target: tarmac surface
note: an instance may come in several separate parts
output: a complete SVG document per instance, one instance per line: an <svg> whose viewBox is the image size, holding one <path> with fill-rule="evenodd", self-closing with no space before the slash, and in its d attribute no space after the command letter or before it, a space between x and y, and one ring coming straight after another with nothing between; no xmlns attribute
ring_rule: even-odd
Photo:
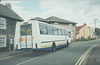
<svg viewBox="0 0 100 65"><path fill-rule="evenodd" d="M87 63L83 65L100 65L100 40L93 40L93 41L77 42L72 43L69 47L62 48L58 50L57 51L52 53L53 52L46 52L48 51L43 52L43 51L38 52L28 51L18 51L4 52L0 52L0 65L75 65L75 64L83 54L84 52L94 45L96 44L98 45L94 47L91 52L89 56L88 57Z"/></svg>

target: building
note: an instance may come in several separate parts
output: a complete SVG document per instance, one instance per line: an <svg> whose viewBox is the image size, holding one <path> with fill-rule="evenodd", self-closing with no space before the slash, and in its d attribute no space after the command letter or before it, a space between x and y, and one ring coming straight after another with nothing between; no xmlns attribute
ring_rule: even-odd
<svg viewBox="0 0 100 65"><path fill-rule="evenodd" d="M24 20L23 19L11 9L11 7L10 3L8 3L5 5L0 4L0 51L13 51L14 49L14 40L15 32L16 22L20 22Z"/></svg>
<svg viewBox="0 0 100 65"><path fill-rule="evenodd" d="M38 17L34 18L30 20L36 20L44 22L46 22L46 20L42 18Z"/></svg>
<svg viewBox="0 0 100 65"><path fill-rule="evenodd" d="M87 39L91 37L91 32L89 27L84 23L85 24L81 26L77 26L76 29L76 39L80 39L83 38Z"/></svg>
<svg viewBox="0 0 100 65"><path fill-rule="evenodd" d="M95 33L95 28L91 27L88 28L90 28L91 36L89 37L94 38L96 38L97 37Z"/></svg>
<svg viewBox="0 0 100 65"><path fill-rule="evenodd" d="M77 23L66 20L53 16L50 17L45 19L37 17L32 19L33 20L37 20L51 24L61 26L61 27L69 29L71 31L72 41L75 41L76 39L76 29L75 31L76 25L75 24Z"/></svg>

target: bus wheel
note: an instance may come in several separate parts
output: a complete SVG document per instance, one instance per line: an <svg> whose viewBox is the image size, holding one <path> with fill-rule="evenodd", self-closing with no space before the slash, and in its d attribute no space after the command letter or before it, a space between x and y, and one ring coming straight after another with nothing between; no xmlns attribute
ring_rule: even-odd
<svg viewBox="0 0 100 65"><path fill-rule="evenodd" d="M68 40L67 43L66 47L70 46L69 45Z"/></svg>
<svg viewBox="0 0 100 65"><path fill-rule="evenodd" d="M56 46L54 42L52 45L52 52L55 52L56 50Z"/></svg>

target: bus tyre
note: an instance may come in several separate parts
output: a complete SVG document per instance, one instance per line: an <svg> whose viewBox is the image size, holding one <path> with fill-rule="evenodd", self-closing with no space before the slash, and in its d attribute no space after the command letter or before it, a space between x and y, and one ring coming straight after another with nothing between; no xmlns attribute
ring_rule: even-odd
<svg viewBox="0 0 100 65"><path fill-rule="evenodd" d="M66 47L70 46L69 45L68 40L67 43Z"/></svg>
<svg viewBox="0 0 100 65"><path fill-rule="evenodd" d="M56 46L54 42L52 45L52 52L55 52L56 50Z"/></svg>

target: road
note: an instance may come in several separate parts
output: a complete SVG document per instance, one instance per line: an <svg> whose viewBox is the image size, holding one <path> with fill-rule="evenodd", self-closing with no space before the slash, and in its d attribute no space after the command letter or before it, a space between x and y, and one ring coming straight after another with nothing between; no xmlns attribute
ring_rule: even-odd
<svg viewBox="0 0 100 65"><path fill-rule="evenodd" d="M42 52L44 51L38 52L31 52L24 54L15 56L8 58L6 58L2 60L0 60L0 65L75 65L75 64L85 51L91 47L92 46L96 44L100 44L100 40L95 40L93 41L79 42L75 42L73 43L68 47L63 48L58 50L55 52L51 52L47 51L49 52L46 51Z"/></svg>

